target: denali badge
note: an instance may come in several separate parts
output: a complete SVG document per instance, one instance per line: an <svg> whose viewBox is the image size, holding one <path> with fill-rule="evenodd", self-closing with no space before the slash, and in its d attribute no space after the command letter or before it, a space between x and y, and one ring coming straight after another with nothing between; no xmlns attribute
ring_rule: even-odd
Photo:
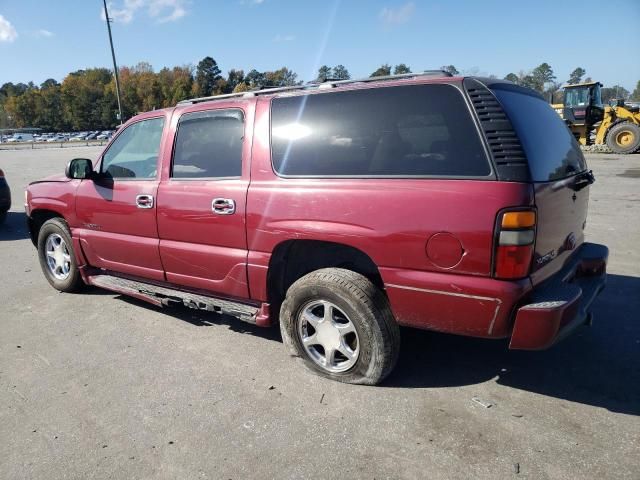
<svg viewBox="0 0 640 480"><path fill-rule="evenodd" d="M536 264L537 263L539 267L547 263L555 258L556 254L555 250L552 250L540 257L536 260Z"/></svg>

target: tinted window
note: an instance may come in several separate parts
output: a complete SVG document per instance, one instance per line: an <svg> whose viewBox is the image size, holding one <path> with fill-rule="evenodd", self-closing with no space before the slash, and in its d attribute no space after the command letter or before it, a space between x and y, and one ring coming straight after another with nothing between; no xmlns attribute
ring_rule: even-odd
<svg viewBox="0 0 640 480"><path fill-rule="evenodd" d="M533 181L549 181L563 178L585 170L586 166L583 155L576 140L557 113L542 98L520 91L511 90L509 86L498 85L492 87L496 96L502 105L517 133L527 157Z"/></svg>
<svg viewBox="0 0 640 480"><path fill-rule="evenodd" d="M290 97L275 98L272 104L272 157L274 169L281 175L306 176L486 176L490 174L490 167L465 102L458 90L449 85L417 85L415 86L392 87Z"/></svg>
<svg viewBox="0 0 640 480"><path fill-rule="evenodd" d="M101 166L101 171L107 176L113 178L155 178L157 174L157 161L164 122L164 118L155 118L137 122L128 126L114 141L104 155Z"/></svg>
<svg viewBox="0 0 640 480"><path fill-rule="evenodd" d="M242 111L233 109L201 112L185 114L180 118L174 152L172 177L177 178L236 177L241 176L243 134L244 130Z"/></svg>
<svg viewBox="0 0 640 480"><path fill-rule="evenodd" d="M589 101L589 90L586 86L582 88L566 88L565 93L564 105L568 107L579 106L587 106Z"/></svg>

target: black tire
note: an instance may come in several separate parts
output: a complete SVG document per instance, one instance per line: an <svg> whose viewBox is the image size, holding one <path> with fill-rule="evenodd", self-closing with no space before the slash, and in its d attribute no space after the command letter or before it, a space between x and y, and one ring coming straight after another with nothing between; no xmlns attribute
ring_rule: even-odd
<svg viewBox="0 0 640 480"><path fill-rule="evenodd" d="M625 121L616 124L610 128L606 136L606 144L614 153L621 154L631 154L640 148L640 126L630 122ZM626 142L623 141L627 138Z"/></svg>
<svg viewBox="0 0 640 480"><path fill-rule="evenodd" d="M385 294L365 277L352 271L338 268L327 268L312 272L297 280L288 290L280 311L280 327L284 343L292 356L300 358L309 369L322 376L345 383L375 385L382 381L392 370L397 362L400 346L400 332ZM304 308L311 303L322 300L330 302L343 312L356 329L359 354L354 365L344 372L330 372L316 363L303 347L299 331L299 323Z"/></svg>
<svg viewBox="0 0 640 480"><path fill-rule="evenodd" d="M45 277L52 286L56 289L63 292L76 292L82 287L83 283L76 261L70 231L65 221L60 218L52 218L44 223L40 229L38 236L38 254L40 265ZM46 243L48 238L53 235L58 235L63 239L70 258L70 266L68 274L64 279L57 278L50 269L47 262Z"/></svg>

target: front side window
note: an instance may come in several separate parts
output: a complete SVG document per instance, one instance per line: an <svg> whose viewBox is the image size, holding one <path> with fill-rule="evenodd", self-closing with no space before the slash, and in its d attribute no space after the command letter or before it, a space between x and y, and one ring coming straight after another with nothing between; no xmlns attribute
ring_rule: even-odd
<svg viewBox="0 0 640 480"><path fill-rule="evenodd" d="M157 162L164 121L164 117L145 120L129 125L114 141L104 155L101 166L101 171L107 178L138 178L147 179L156 178L157 172Z"/></svg>
<svg viewBox="0 0 640 480"><path fill-rule="evenodd" d="M172 178L224 178L241 176L243 139L244 133L244 119L242 111L237 109L206 111L185 114L180 118L174 150Z"/></svg>
<svg viewBox="0 0 640 480"><path fill-rule="evenodd" d="M272 159L274 170L283 176L305 176L406 177L419 176L486 177L492 173L476 127L463 97L455 87L448 85L412 85L408 86L366 89L352 91L276 98L272 103Z"/></svg>
<svg viewBox="0 0 640 480"><path fill-rule="evenodd" d="M601 106L602 104L601 90L599 85L597 84L592 87L591 95L592 99L592 105Z"/></svg>

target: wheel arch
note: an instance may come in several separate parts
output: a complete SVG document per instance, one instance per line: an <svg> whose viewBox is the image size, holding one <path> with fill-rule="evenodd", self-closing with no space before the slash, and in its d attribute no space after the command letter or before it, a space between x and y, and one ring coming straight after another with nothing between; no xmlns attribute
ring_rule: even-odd
<svg viewBox="0 0 640 480"><path fill-rule="evenodd" d="M42 208L31 210L30 216L28 218L28 223L30 238L34 246L37 246L39 232L43 224L47 221L53 218L60 218L66 221L63 215L59 212L53 210Z"/></svg>
<svg viewBox="0 0 640 480"><path fill-rule="evenodd" d="M267 293L270 304L277 308L282 302L288 289L296 280L313 271L323 268L342 268L359 273L369 279L375 285L383 291L384 284L377 265L367 253L353 246L335 242L315 240L286 240L275 246L270 259L267 274Z"/></svg>

